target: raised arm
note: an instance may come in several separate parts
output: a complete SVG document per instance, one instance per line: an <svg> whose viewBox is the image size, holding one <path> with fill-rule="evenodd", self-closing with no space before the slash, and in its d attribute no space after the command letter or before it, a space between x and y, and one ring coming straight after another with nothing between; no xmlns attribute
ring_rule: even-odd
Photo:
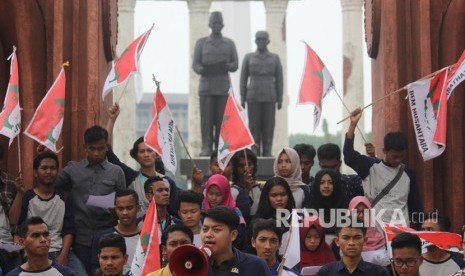
<svg viewBox="0 0 465 276"><path fill-rule="evenodd" d="M21 176L18 176L15 181L16 194L11 206L10 207L8 212L9 220L12 225L18 224L21 214L23 197L25 192L25 187Z"/></svg>
<svg viewBox="0 0 465 276"><path fill-rule="evenodd" d="M105 126L106 131L107 129L108 135L108 140L109 144L112 144L113 131L114 125L120 113L120 108L118 104L119 103L115 103L110 107L108 108L107 112L108 116L108 120Z"/></svg>
<svg viewBox="0 0 465 276"><path fill-rule="evenodd" d="M351 114L350 120L351 120L346 136L343 149L344 158L344 162L350 167L357 172L358 175L364 180L369 174L369 170L373 164L380 162L378 159L372 158L361 154L354 149L354 143L355 131L357 124L360 119L362 115L362 109L357 107Z"/></svg>
<svg viewBox="0 0 465 276"><path fill-rule="evenodd" d="M355 134L355 130L360 119L361 119L363 110L359 107L350 113L350 124L347 133L347 138L350 139L354 139Z"/></svg>
<svg viewBox="0 0 465 276"><path fill-rule="evenodd" d="M109 162L118 166L123 170L125 178L126 185L130 185L137 176L139 172L135 170L128 166L119 159L113 151L111 145L107 152L106 156ZM113 132L114 125L120 113L120 106L116 103L109 108L108 107L107 113L109 118L105 127L108 133L109 137L108 141L109 141L110 146L112 142Z"/></svg>
<svg viewBox="0 0 465 276"><path fill-rule="evenodd" d="M202 185L204 178L203 172L196 166L193 168L192 177L192 190L194 190L196 192L201 194L202 192Z"/></svg>

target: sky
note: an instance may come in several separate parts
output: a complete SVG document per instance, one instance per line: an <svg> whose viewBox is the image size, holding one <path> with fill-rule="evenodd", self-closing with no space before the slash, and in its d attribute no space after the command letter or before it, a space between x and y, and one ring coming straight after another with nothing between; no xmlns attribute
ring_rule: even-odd
<svg viewBox="0 0 465 276"><path fill-rule="evenodd" d="M303 133L321 135L323 119L327 119L330 133L335 133L341 130L341 125L335 124L348 114L343 109L342 103L334 92L323 99L322 116L317 130L313 133L313 107L309 105L302 105L296 106L296 101L301 79L305 56L305 49L302 40L306 41L320 57L334 78L337 92L342 95L342 17L340 0L289 0L286 18L287 62L287 91L289 96L288 119L289 134ZM187 3L183 1L136 1L134 36L139 35L155 23L154 29L144 49L141 59L141 72L143 80L143 91L148 92L154 92L154 86L150 76L153 72L162 83L162 90L166 93L188 93L190 64L189 57L189 21ZM251 44L248 53L255 50L253 35L256 31L265 29L265 10L262 1L236 2L231 5L250 5L250 31L245 33L250 35ZM369 58L364 48L364 106L371 102L371 72ZM371 108L365 112L365 128L367 132L371 131ZM210 11L225 9L220 2L213 2ZM228 35L229 31L226 18L223 33L234 40L236 38ZM231 77L238 79L240 68ZM244 58L239 53L239 66ZM237 86L235 90L240 91Z"/></svg>

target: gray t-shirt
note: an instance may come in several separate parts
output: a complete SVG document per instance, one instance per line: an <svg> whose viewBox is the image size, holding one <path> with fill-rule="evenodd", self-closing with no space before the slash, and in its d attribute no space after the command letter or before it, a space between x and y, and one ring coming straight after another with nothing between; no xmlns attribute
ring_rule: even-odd
<svg viewBox="0 0 465 276"><path fill-rule="evenodd" d="M30 189L24 195L22 201L21 214L19 224L20 224L28 218L36 216L41 217L47 225L50 233L51 241L49 252L56 252L62 250L62 245L63 237L68 234L74 234L74 214L72 201L68 198L67 202L65 202L65 195L60 191L55 191L53 195L48 199L44 199L35 193L34 189Z"/></svg>
<svg viewBox="0 0 465 276"><path fill-rule="evenodd" d="M8 242L12 242L13 240L12 236L10 232L10 226L9 221L4 210L2 205L0 203L0 240L3 241Z"/></svg>

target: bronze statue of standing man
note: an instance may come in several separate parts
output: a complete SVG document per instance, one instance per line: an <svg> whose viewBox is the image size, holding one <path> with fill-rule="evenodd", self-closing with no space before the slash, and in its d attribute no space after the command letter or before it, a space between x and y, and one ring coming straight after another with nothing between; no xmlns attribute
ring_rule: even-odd
<svg viewBox="0 0 465 276"><path fill-rule="evenodd" d="M210 156L213 148L213 143L218 147L219 134L230 85L229 72L235 72L238 68L238 58L236 48L234 42L230 39L222 36L221 32L224 26L221 12L212 12L210 16L209 25L211 32L210 36L201 38L196 42L192 66L194 71L201 76L199 85L200 107L201 127L202 145L201 156Z"/></svg>
<svg viewBox="0 0 465 276"><path fill-rule="evenodd" d="M262 156L272 156L272 146L275 123L275 117L276 107L278 110L282 108L283 88L283 71L279 56L268 51L267 46L270 42L268 32L259 30L256 34L256 40L257 50L252 53L248 53L244 58L242 66L240 81L241 104L244 108L247 101L247 106L249 122L249 128L257 146L253 149L256 154Z"/></svg>

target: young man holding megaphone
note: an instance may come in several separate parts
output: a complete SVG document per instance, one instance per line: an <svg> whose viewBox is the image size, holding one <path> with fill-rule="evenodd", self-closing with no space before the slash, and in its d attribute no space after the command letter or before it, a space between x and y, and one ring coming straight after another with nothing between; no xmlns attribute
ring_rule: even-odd
<svg viewBox="0 0 465 276"><path fill-rule="evenodd" d="M210 264L208 268L208 276L221 275L267 275L271 276L270 272L265 261L256 256L244 253L233 247L233 241L237 238L238 234L239 218L233 209L223 206L219 206L210 209L202 213L203 223L201 234L203 245L211 250Z"/></svg>
<svg viewBox="0 0 465 276"><path fill-rule="evenodd" d="M237 275L258 275L271 276L270 272L265 262L256 256L244 253L233 247L233 242L237 237L238 233L237 228L239 224L239 218L234 210L223 206L219 206L210 209L202 213L203 217L203 224L201 234L203 245L200 249L192 245L180 245L172 251L167 250L169 246L170 236L168 236L168 245L163 247L163 256L169 258L169 266L147 276L183 276L187 275L194 276Z"/></svg>

